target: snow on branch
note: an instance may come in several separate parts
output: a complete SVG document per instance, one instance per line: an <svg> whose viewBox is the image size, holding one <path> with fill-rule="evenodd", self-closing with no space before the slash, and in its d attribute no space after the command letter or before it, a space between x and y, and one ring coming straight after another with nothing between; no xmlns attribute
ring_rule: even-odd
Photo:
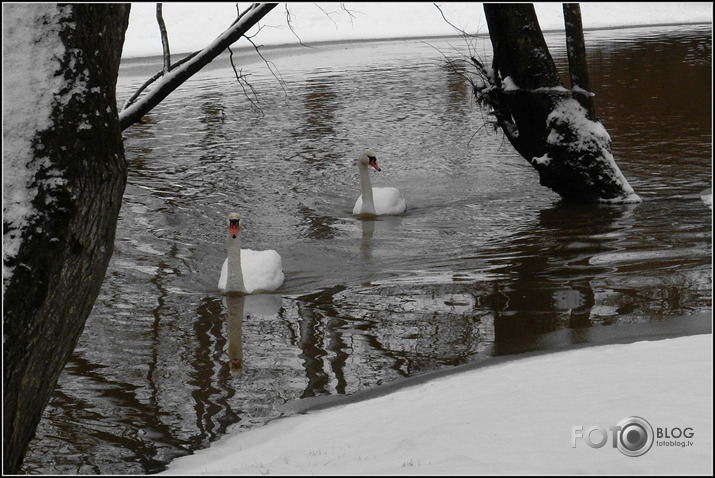
<svg viewBox="0 0 715 478"><path fill-rule="evenodd" d="M139 120L183 83L244 35L278 4L276 3L256 3L243 12L239 17L229 28L206 47L193 55L186 61L174 67L166 74L156 81L152 90L135 102L127 106L119 113L120 126L123 130Z"/></svg>

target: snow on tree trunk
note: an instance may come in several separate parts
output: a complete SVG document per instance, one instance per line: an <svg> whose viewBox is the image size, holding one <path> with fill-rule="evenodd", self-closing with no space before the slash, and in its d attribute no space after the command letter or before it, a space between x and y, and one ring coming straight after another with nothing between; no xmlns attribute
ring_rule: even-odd
<svg viewBox="0 0 715 478"><path fill-rule="evenodd" d="M573 98L563 98L556 102L546 121L548 134L546 141L546 153L540 157L532 157L531 162L539 172L542 185L549 187L567 199L604 202L639 202L640 198L636 195L616 164L611 152L611 140L606 130L599 121L589 119L587 111Z"/></svg>
<svg viewBox="0 0 715 478"><path fill-rule="evenodd" d="M636 202L640 201L618 167L611 152L611 138L595 115L583 108L575 98L581 99L590 94L577 85L570 91L563 86L543 36L532 4L485 4L484 8L494 51L493 68L488 68L475 59L473 61L483 82L475 86L475 94L480 103L491 107L497 123L517 151L538 171L541 184L550 188L567 200L590 202ZM580 32L578 25L569 32ZM584 57L586 52L577 52Z"/></svg>
<svg viewBox="0 0 715 478"><path fill-rule="evenodd" d="M26 450L61 372L75 346L101 286L112 251L116 225L127 174L116 106L115 89L121 52L129 15L129 4L3 4L3 332L4 405L3 410L3 472L18 473Z"/></svg>

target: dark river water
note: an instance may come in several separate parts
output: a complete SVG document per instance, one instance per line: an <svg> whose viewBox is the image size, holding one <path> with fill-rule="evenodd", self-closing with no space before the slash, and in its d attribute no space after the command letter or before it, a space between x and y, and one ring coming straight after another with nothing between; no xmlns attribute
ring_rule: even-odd
<svg viewBox="0 0 715 478"><path fill-rule="evenodd" d="M471 52L489 62L489 41L455 38L381 41L262 49L267 64L252 52L238 51L234 59L249 85L239 86L227 58L218 59L124 133L129 177L118 226L114 253L101 292L76 349L64 371L29 450L23 471L32 474L145 474L161 471L171 459L205 447L222 435L259 426L305 404L364 391L429 372L531 352L546 353L570 347L712 332L712 211L700 198L712 182L712 25L588 31L589 65L597 112L611 136L616 162L644 202L630 205L568 205L539 183L537 174L488 123L491 118L476 105L464 76L445 66ZM241 304L226 303L216 287L225 251L225 221L232 210L244 217L243 248L277 250L282 255L286 281L276 294L248 297ZM364 149L373 150L384 170L370 173L375 186L398 186L407 201L407 212L398 216L361 221L350 213L360 190L355 158ZM126 60L119 77L120 103L160 67L157 59ZM562 33L546 35L560 69L566 68ZM241 357L243 370L231 370L229 358Z"/></svg>

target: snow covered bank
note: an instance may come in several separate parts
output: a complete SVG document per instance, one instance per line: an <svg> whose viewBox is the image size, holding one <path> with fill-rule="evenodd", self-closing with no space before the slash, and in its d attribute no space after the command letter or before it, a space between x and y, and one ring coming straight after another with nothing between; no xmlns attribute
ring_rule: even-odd
<svg viewBox="0 0 715 478"><path fill-rule="evenodd" d="M678 474L712 475L712 334L671 339L587 348L512 361L430 381L370 400L276 420L260 428L225 437L207 449L173 461L165 474L323 474ZM610 428L629 417L642 417L652 426L654 439L651 448L640 456L630 457L613 447ZM588 435L592 445L602 441L599 429L606 431L607 441L599 448L591 447L582 436Z"/></svg>
<svg viewBox="0 0 715 478"><path fill-rule="evenodd" d="M299 38L305 43L324 41L396 38L427 36L454 35L456 31L445 20L470 33L488 33L482 5L474 2L450 2L439 4L445 18L432 2L364 2L288 3L293 32L288 26L285 6L281 5L270 13L261 24L267 26L253 39L260 45L297 44ZM581 3L584 29L595 28L703 22L712 22L712 4L705 2L617 2L613 3ZM194 51L203 48L225 30L236 15L236 3L164 3L163 14L169 35L172 52L178 53ZM162 54L162 50L154 3L133 3L123 56L127 58ZM542 30L563 30L563 16L561 3L535 3ZM242 2L238 4L242 12L251 4ZM237 45L250 46L247 41L240 41Z"/></svg>

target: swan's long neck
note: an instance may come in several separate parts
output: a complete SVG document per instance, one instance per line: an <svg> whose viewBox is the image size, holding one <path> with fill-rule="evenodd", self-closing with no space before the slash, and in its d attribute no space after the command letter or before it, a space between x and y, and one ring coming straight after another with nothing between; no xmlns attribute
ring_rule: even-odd
<svg viewBox="0 0 715 478"><path fill-rule="evenodd" d="M227 247L228 251L227 258L227 270L226 291L245 291L244 281L242 272L241 261L241 246L240 233L234 238L229 230L227 242Z"/></svg>
<svg viewBox="0 0 715 478"><path fill-rule="evenodd" d="M369 176L368 168L365 164L358 163L358 167L360 175L361 188L363 203L361 213L364 214L375 214L375 210L373 192Z"/></svg>

